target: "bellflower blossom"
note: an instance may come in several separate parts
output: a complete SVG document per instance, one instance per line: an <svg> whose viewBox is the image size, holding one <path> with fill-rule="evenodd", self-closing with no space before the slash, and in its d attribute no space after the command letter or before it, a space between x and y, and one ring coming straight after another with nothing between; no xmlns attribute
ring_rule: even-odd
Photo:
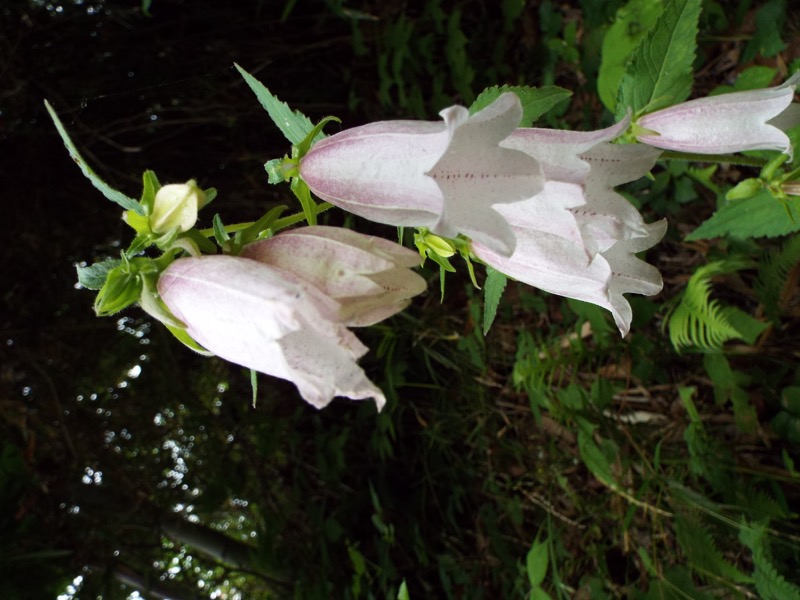
<svg viewBox="0 0 800 600"><path fill-rule="evenodd" d="M800 81L800 73L796 73L780 86L762 89L722 94L688 101L645 115L638 120L637 126L645 131L637 134L637 139L641 142L660 148L692 153L711 154L721 154L752 150L778 150L791 156L792 151L790 140L783 130L798 124L796 105L792 105L796 87Z"/></svg>
<svg viewBox="0 0 800 600"><path fill-rule="evenodd" d="M403 309L408 298L424 290L424 282L405 267L415 253L390 242L374 243L374 239L352 232L342 235L316 231L311 234L288 232L271 239L277 240L288 234L289 242L274 244L257 243L243 251L244 256L210 256L181 258L172 263L159 277L158 291L163 302L196 342L217 356L248 368L293 382L304 400L318 408L325 407L335 395L357 399L374 398L379 410L385 403L385 397L355 362L368 351L346 325L377 321ZM299 252L296 269L286 262L288 252ZM331 258L330 239L339 240L338 255ZM315 260L326 264L331 270L314 270ZM292 269L288 270L268 263L274 261ZM354 236L363 238L353 244Z"/></svg>
<svg viewBox="0 0 800 600"><path fill-rule="evenodd" d="M521 150L536 158L542 166L546 181L543 192L522 202L496 208L510 224L517 239L516 249L510 257L504 257L479 242L473 242L472 251L480 260L511 277L554 294L589 302L610 310L622 335L629 331L632 314L624 293L657 294L662 288L661 276L655 268L633 256L657 243L666 231L666 221L646 225L637 210L612 188L618 185L638 179L652 168L660 152L648 147L615 145L607 143L627 128L626 120L610 128L594 132L579 132L542 129L518 129L502 145Z"/></svg>
<svg viewBox="0 0 800 600"><path fill-rule="evenodd" d="M544 183L540 166L533 157L514 149L502 147L499 143L515 130L523 115L518 97L512 93L505 93L484 109L470 116L466 108L455 105L440 112L444 122L389 121L373 123L341 132L317 143L299 163L300 176L317 196L352 213L374 221L391 225L424 227L441 236L450 237L464 234L506 256L514 250L514 237L510 227L491 206L526 199L541 191Z"/></svg>

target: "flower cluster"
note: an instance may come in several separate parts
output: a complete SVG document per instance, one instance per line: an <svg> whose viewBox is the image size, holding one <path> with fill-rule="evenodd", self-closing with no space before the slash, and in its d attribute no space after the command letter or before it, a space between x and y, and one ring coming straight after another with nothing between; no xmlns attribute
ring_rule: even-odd
<svg viewBox="0 0 800 600"><path fill-rule="evenodd" d="M308 123L307 134L275 168L277 181L291 180L308 223L315 223L315 206L309 192L351 213L380 223L420 228L415 239L420 253L450 269L448 259L458 251L469 263L476 260L508 276L551 293L596 304L611 313L622 336L629 332L633 312L624 294L655 295L663 288L659 271L636 255L656 245L666 232L666 222L645 223L641 213L614 188L647 175L664 150L711 154L763 149L778 150L792 157L791 142L785 131L800 122L794 95L799 73L776 88L733 93L689 101L590 133L518 127L524 113L518 96L506 92L474 115L459 105L442 110L440 122L387 121L349 129L311 144L330 117L314 127ZM348 328L375 324L401 311L427 287L424 279L412 271L420 255L395 243L342 228L316 226L280 231L299 219L292 218L275 228L278 208L251 224L226 228L215 218L213 234L224 254L196 226L198 211L215 197L214 189L201 190L194 181L163 186L147 171L141 203L101 186L127 209L124 218L138 235L120 261L100 270L102 283L94 282L94 270L81 283L98 290L97 314L112 314L135 302L163 322L188 346L294 383L305 401L321 409L336 396L374 400L380 410L386 398L356 362L368 350ZM152 244L164 253L156 260L139 255ZM627 131L642 144L617 144Z"/></svg>
<svg viewBox="0 0 800 600"><path fill-rule="evenodd" d="M443 237L463 235L470 239L472 256L509 276L552 293L588 301L610 309L623 336L629 330L632 310L622 294L632 292L650 295L658 293L663 285L658 270L636 258L634 254L652 247L664 235L666 223L645 224L639 212L612 188L647 174L661 152L656 150L609 144L629 126L626 121L604 130L588 133L540 129L517 129L522 109L516 96L507 92L483 110L469 117L457 106L442 111L443 123L380 122L345 131L316 144L300 163L300 174L313 192L325 200L359 215L388 224L422 226Z"/></svg>

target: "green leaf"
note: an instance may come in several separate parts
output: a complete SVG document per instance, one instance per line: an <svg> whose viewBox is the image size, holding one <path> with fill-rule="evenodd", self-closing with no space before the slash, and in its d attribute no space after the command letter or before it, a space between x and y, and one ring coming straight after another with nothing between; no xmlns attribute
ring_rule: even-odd
<svg viewBox="0 0 800 600"><path fill-rule="evenodd" d="M483 324L483 335L487 335L496 316L497 309L504 290L507 283L507 277L502 273L487 266L487 276L484 285L484 301Z"/></svg>
<svg viewBox="0 0 800 600"><path fill-rule="evenodd" d="M79 284L85 288L92 290L100 290L105 283L109 272L111 271L123 262L119 259L109 259L95 263L86 267L77 266L77 271Z"/></svg>
<svg viewBox="0 0 800 600"><path fill-rule="evenodd" d="M397 600L410 600L410 597L405 579L402 582L398 591Z"/></svg>
<svg viewBox="0 0 800 600"><path fill-rule="evenodd" d="M555 86L547 86L540 88L525 86L502 85L488 88L483 91L469 107L470 114L474 114L489 105L505 92L514 92L520 99L523 110L523 117L518 127L531 127L536 120L561 102L568 99L572 95L571 91Z"/></svg>
<svg viewBox="0 0 800 600"><path fill-rule="evenodd" d="M534 541L526 557L526 569L531 587L540 587L544 580L547 571L548 563L548 551L547 540L543 542Z"/></svg>
<svg viewBox="0 0 800 600"><path fill-rule="evenodd" d="M741 200L727 201L706 221L686 237L687 242L724 236L742 239L757 237L775 237L800 231L800 207L796 200L789 200L784 204L773 197L769 190L765 189L754 196Z"/></svg>
<svg viewBox="0 0 800 600"><path fill-rule="evenodd" d="M672 0L665 3L665 8L654 26L636 49L622 79L616 105L616 115L618 119L623 119L630 107L636 117L643 112L651 112L683 101L689 96L693 82L693 63L695 54L699 15L701 10L702 0Z"/></svg>
<svg viewBox="0 0 800 600"><path fill-rule="evenodd" d="M748 68L741 72L733 85L722 85L713 89L708 95L713 96L720 94L758 89L769 87L777 73L777 69L760 65L756 65Z"/></svg>
<svg viewBox="0 0 800 600"><path fill-rule="evenodd" d="M126 210L131 210L141 215L145 214L143 208L139 202L112 188L99 177L88 165L79 153L53 108L46 99L45 106L59 133L68 151L74 162L78 165L85 177L87 177L95 188L99 190L106 198L116 203Z"/></svg>
<svg viewBox="0 0 800 600"><path fill-rule="evenodd" d="M275 124L289 141L293 144L299 144L313 130L314 126L310 119L298 111L294 111L285 103L281 101L275 96L260 82L237 64L234 65L256 96Z"/></svg>
<svg viewBox="0 0 800 600"><path fill-rule="evenodd" d="M630 58L640 41L654 26L663 9L662 0L631 0L617 11L614 22L605 33L602 46L602 55L597 84L600 99L609 110L614 111L621 81Z"/></svg>
<svg viewBox="0 0 800 600"><path fill-rule="evenodd" d="M764 57L770 57L775 55L786 47L786 43L780 38L780 33L787 18L786 9L786 0L769 0L756 12L755 23L756 28L754 34L746 46L739 60L739 64L744 64L751 61L759 54Z"/></svg>

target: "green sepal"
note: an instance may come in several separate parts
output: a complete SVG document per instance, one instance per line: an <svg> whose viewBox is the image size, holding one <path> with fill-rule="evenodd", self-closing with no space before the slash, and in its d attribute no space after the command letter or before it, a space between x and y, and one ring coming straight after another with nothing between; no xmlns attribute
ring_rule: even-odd
<svg viewBox="0 0 800 600"><path fill-rule="evenodd" d="M149 235L151 232L149 220L149 217L139 214L132 210L128 210L123 213L123 221L136 231L137 235Z"/></svg>
<svg viewBox="0 0 800 600"><path fill-rule="evenodd" d="M309 187L305 182L298 178L293 178L290 187L293 192L300 202L306 220L309 226L315 226L317 223L317 215L316 204L311 196Z"/></svg>
<svg viewBox="0 0 800 600"><path fill-rule="evenodd" d="M258 373L255 369L250 369L250 379L252 394L252 406L255 410L257 403L258 379L257 380Z"/></svg>
<svg viewBox="0 0 800 600"><path fill-rule="evenodd" d="M77 266L78 283L84 288L97 291L103 287L109 274L113 269L122 264L121 259L107 259L85 267Z"/></svg>
<svg viewBox="0 0 800 600"><path fill-rule="evenodd" d="M108 273L105 283L99 292L95 300L94 309L97 316L110 316L137 302L141 295L142 287L142 281L138 273L131 271L130 265L124 262L113 269Z"/></svg>
<svg viewBox="0 0 800 600"><path fill-rule="evenodd" d="M114 202L127 210L131 210L141 215L145 214L144 209L139 202L131 198L119 191L114 189L102 180L88 165L78 151L51 105L45 100L45 106L58 131L59 134L74 162L78 165L85 177L89 179L93 186L97 189L108 199Z"/></svg>
<svg viewBox="0 0 800 600"><path fill-rule="evenodd" d="M125 257L131 258L135 256L151 245L153 244L152 234L148 233L140 234L135 237L128 248L125 252Z"/></svg>
<svg viewBox="0 0 800 600"><path fill-rule="evenodd" d="M215 239L224 252L230 249L230 237L223 224L219 215L220 214L215 214L213 218L213 230Z"/></svg>
<svg viewBox="0 0 800 600"><path fill-rule="evenodd" d="M198 206L198 210L199 210L211 203L218 195L216 188L210 187L212 188L202 189L201 202Z"/></svg>
<svg viewBox="0 0 800 600"><path fill-rule="evenodd" d="M280 216L288 207L281 205L273 208L246 229L236 233L236 244L240 247L263 237L267 237L271 233L270 229Z"/></svg>
<svg viewBox="0 0 800 600"><path fill-rule="evenodd" d="M143 189L140 203L144 209L146 214L148 215L152 213L156 194L161 186L154 171L150 170L146 170L143 174Z"/></svg>
<svg viewBox="0 0 800 600"><path fill-rule="evenodd" d="M332 121L339 123L341 123L341 119L334 116L326 116L314 126L314 127L303 140L292 148L292 158L299 161L309 150L314 141L322 132L322 130L326 124Z"/></svg>
<svg viewBox="0 0 800 600"><path fill-rule="evenodd" d="M185 328L171 326L165 323L166 328L173 334L173 336L190 349L205 356L213 356L213 353L209 352L195 341L188 333Z"/></svg>
<svg viewBox="0 0 800 600"><path fill-rule="evenodd" d="M217 251L217 247L207 238L201 234L201 232L195 229L191 229L178 237L187 238L195 244L202 254L215 254Z"/></svg>

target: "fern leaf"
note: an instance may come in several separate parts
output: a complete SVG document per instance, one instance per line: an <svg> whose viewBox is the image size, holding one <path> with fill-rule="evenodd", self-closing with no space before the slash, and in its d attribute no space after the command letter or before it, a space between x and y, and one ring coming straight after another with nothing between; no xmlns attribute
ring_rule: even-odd
<svg viewBox="0 0 800 600"><path fill-rule="evenodd" d="M750 266L751 262L738 258L730 258L725 260L713 262L699 268L690 279L678 305L674 309L668 321L670 339L676 350L693 347L708 351L719 351L725 342L732 339L744 339L742 333L730 322L730 308L722 305L716 300L710 299L713 276L734 272Z"/></svg>
<svg viewBox="0 0 800 600"><path fill-rule="evenodd" d="M800 261L800 235L795 235L788 239L781 247L768 250L762 255L759 265L758 275L754 285L754 290L764 308L765 313L772 322L777 323L791 294L795 291L797 280L797 268Z"/></svg>
<svg viewBox="0 0 800 600"><path fill-rule="evenodd" d="M800 600L800 587L788 581L781 575L773 562L766 534L768 529L765 523L744 523L739 533L740 541L751 550L754 569L753 578L756 589L763 600Z"/></svg>
<svg viewBox="0 0 800 600"><path fill-rule="evenodd" d="M692 568L702 577L707 580L712 576L737 583L742 584L752 583L753 579L742 572L725 558L718 548L708 525L700 520L696 515L676 513L675 526L678 542L685 553Z"/></svg>

